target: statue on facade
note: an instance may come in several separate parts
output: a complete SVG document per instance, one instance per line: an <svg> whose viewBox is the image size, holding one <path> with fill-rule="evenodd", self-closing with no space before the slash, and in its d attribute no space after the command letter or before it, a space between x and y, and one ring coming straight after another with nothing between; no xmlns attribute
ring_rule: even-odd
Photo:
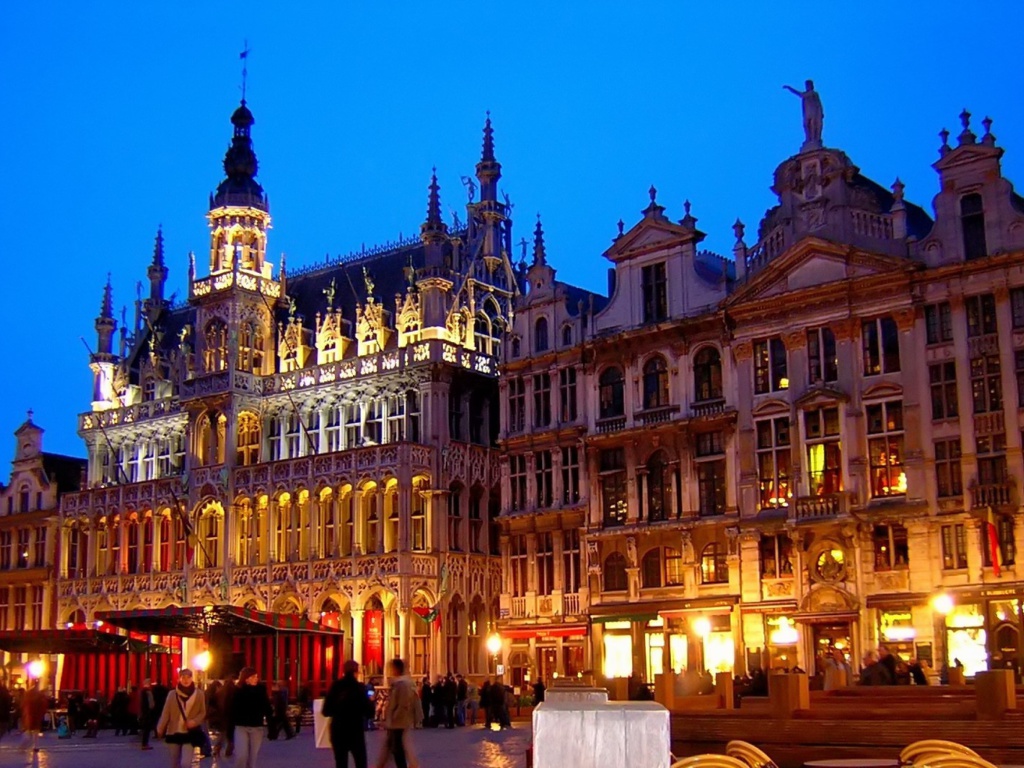
<svg viewBox="0 0 1024 768"><path fill-rule="evenodd" d="M467 188L468 198L468 202L472 203L474 200L477 188L476 183L470 176L461 176L461 183Z"/></svg>
<svg viewBox="0 0 1024 768"><path fill-rule="evenodd" d="M805 139L802 150L822 148L823 107L818 93L814 89L813 80L807 80L805 84L806 90L802 91L785 84L783 88L800 97L802 102L802 108Z"/></svg>

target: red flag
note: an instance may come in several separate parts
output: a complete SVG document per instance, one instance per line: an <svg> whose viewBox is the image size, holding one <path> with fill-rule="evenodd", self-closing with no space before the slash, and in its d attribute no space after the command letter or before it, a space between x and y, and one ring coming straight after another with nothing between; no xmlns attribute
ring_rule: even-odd
<svg viewBox="0 0 1024 768"><path fill-rule="evenodd" d="M990 519L986 525L988 537L988 544L994 576L1001 577L1000 549L996 525Z"/></svg>

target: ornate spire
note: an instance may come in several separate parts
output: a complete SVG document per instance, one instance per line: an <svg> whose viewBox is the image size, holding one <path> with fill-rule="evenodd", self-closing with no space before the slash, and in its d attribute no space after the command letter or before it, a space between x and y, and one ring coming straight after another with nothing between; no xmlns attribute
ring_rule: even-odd
<svg viewBox="0 0 1024 768"><path fill-rule="evenodd" d="M971 114L965 107L959 117L961 122L962 130L958 138L959 145L970 144L976 143L976 136L970 128L970 122Z"/></svg>
<svg viewBox="0 0 1024 768"><path fill-rule="evenodd" d="M493 135L493 130L490 117L489 109L486 114L485 126L483 130L483 137L482 162L495 162Z"/></svg>
<svg viewBox="0 0 1024 768"><path fill-rule="evenodd" d="M163 303L164 289L168 272L164 258L164 243L161 224L158 229L155 239L152 263L146 272L150 282L150 294L148 306L152 307Z"/></svg>
<svg viewBox="0 0 1024 768"><path fill-rule="evenodd" d="M152 265L154 266L163 267L165 263L164 260L164 241L162 233L162 223L158 228L155 239Z"/></svg>
<svg viewBox="0 0 1024 768"><path fill-rule="evenodd" d="M546 266L546 253L540 212L538 213L534 236L533 265Z"/></svg>
<svg viewBox="0 0 1024 768"><path fill-rule="evenodd" d="M421 226L421 239L426 243L442 243L447 233L447 226L442 220L440 196L436 173L436 166L432 170L431 181L428 188L428 205L426 221Z"/></svg>
<svg viewBox="0 0 1024 768"><path fill-rule="evenodd" d="M497 202L497 183L501 176L501 166L495 157L494 151L493 130L489 112L488 111L483 132L483 149L481 159L476 168L476 175L480 183L480 203Z"/></svg>
<svg viewBox="0 0 1024 768"><path fill-rule="evenodd" d="M103 298L101 304L100 318L107 319L113 319L112 294L111 274L108 272L107 279L103 294Z"/></svg>
<svg viewBox="0 0 1024 768"><path fill-rule="evenodd" d="M243 100L231 117L234 130L231 144L226 153L223 163L226 179L220 183L212 200L212 206L239 205L256 207L262 210L268 210L268 203L263 188L255 179L258 172L258 161L252 145L251 128L255 121L252 113Z"/></svg>

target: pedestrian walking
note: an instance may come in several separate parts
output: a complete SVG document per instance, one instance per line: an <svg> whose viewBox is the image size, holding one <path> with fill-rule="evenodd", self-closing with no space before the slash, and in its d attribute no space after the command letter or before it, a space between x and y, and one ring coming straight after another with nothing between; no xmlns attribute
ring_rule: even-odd
<svg viewBox="0 0 1024 768"><path fill-rule="evenodd" d="M492 721L492 685L489 679L485 679L480 689L480 696L479 705L484 714L485 724L485 729L490 730Z"/></svg>
<svg viewBox="0 0 1024 768"><path fill-rule="evenodd" d="M343 676L332 684L324 700L321 715L330 718L330 737L336 768L348 768L350 753L355 768L367 768L367 752L365 738L366 721L374 716L374 704L369 690L357 677L360 664L351 660L344 663Z"/></svg>
<svg viewBox="0 0 1024 768"><path fill-rule="evenodd" d="M274 692L272 702L273 714L268 733L268 738L275 741L279 733L283 730L287 741L295 737L295 733L288 715L289 692L285 682L279 682Z"/></svg>
<svg viewBox="0 0 1024 768"><path fill-rule="evenodd" d="M455 719L457 726L461 727L466 725L466 714L468 694L468 685L462 674L456 674L457 693Z"/></svg>
<svg viewBox="0 0 1024 768"><path fill-rule="evenodd" d="M38 740L42 727L42 723L48 707L48 700L39 688L39 680L33 680L23 696L21 704L21 720L23 736L23 749L35 753L39 751Z"/></svg>
<svg viewBox="0 0 1024 768"><path fill-rule="evenodd" d="M139 725L141 732L141 749L147 751L152 749L149 740L155 724L157 710L155 697L152 689L151 680L147 678L143 680L142 685L139 690Z"/></svg>
<svg viewBox="0 0 1024 768"><path fill-rule="evenodd" d="M204 693L195 686L192 669L184 668L179 673L177 686L168 693L156 730L158 738L163 738L168 745L171 759L171 768L190 768L195 748L201 747L205 740L202 727L206 719L206 705Z"/></svg>
<svg viewBox="0 0 1024 768"><path fill-rule="evenodd" d="M396 768L416 768L417 762L413 754L410 736L412 730L422 715L418 710L418 701L413 683L405 674L405 662L397 658L390 661L389 670L391 686L386 708L384 723L386 731L385 741L377 763L377 768L384 768L393 758Z"/></svg>
<svg viewBox="0 0 1024 768"><path fill-rule="evenodd" d="M233 736L235 764L239 768L255 768L257 757L263 741L266 722L273 714L269 696L265 685L260 683L257 671L251 667L244 667L240 672L224 725L225 730L231 729Z"/></svg>
<svg viewBox="0 0 1024 768"><path fill-rule="evenodd" d="M852 671L841 649L833 648L831 657L824 661L824 679L823 690L828 691L835 690L851 686Z"/></svg>
<svg viewBox="0 0 1024 768"><path fill-rule="evenodd" d="M431 720L432 690L428 675L421 682L420 694L421 706L423 714L422 726L425 728L431 726Z"/></svg>

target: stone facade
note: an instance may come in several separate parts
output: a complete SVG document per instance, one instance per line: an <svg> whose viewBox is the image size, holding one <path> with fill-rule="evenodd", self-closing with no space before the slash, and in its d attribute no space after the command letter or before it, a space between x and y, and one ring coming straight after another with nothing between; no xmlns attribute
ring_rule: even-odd
<svg viewBox="0 0 1024 768"><path fill-rule="evenodd" d="M907 200L898 178L889 191L864 176L844 153L811 140L777 168L773 188L779 202L761 220L756 245L747 247L739 220L732 260L705 251L688 202L681 220L669 220L653 189L640 221L627 231L623 225L605 257L613 263L609 299L578 304L555 279L542 248L530 271L529 291L520 298L502 375L502 455L503 657L516 680L592 670L599 677L653 680L659 674L697 669L747 671L756 666L814 669L822 653L838 647L859 667L861 653L883 643L939 667L956 657L972 672L987 665L1020 665L1023 583L1015 559L1024 543L1020 490L1024 481L1019 415L1024 404L1024 201L1001 175L999 149L987 118L979 140L965 111L955 147L943 132L933 218ZM557 383L572 370L572 405ZM562 457L572 450L571 491Z"/></svg>
<svg viewBox="0 0 1024 768"><path fill-rule="evenodd" d="M266 261L270 206L259 182L251 137L253 117L244 102L233 115L234 135L224 162L225 178L209 200L209 262L190 255L188 301L176 306L163 297L167 274L160 233L148 272L150 297L136 301L135 323L115 322L109 280L97 322L92 409L78 418L89 456L88 489L64 497L60 510L61 550L57 582L59 623L92 623L97 611L223 603L308 616L346 631L346 657L362 661L371 675L392 655L408 658L412 673L485 672L484 634L497 618L500 573L495 522L500 506L496 434L497 358L519 279L509 262L510 209L498 200L499 170L489 118L477 174L481 199L469 203L465 225L443 223L436 175L431 181L422 236L291 272Z"/></svg>

